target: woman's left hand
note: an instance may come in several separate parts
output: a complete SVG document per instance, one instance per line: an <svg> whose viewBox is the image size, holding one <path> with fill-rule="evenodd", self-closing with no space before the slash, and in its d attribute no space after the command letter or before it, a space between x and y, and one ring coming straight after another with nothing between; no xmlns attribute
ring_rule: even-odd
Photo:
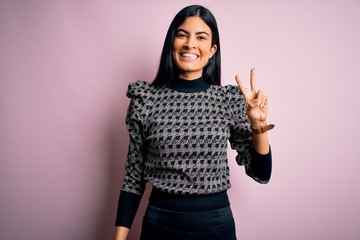
<svg viewBox="0 0 360 240"><path fill-rule="evenodd" d="M255 69L253 68L250 72L250 82L251 90L249 91L240 80L240 76L238 75L235 77L240 90L245 98L246 104L246 111L251 124L252 128L259 128L267 125L266 121L268 114L268 100L266 96L262 90L257 90L255 82Z"/></svg>

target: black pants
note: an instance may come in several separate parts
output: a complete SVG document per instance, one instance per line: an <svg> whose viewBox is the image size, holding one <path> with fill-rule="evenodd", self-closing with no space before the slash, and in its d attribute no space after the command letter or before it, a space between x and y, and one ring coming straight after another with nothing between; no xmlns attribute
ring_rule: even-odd
<svg viewBox="0 0 360 240"><path fill-rule="evenodd" d="M207 211L199 212L181 212L166 210L155 206L151 204L149 204L144 217L141 235L141 240L236 240L235 225L230 207Z"/></svg>

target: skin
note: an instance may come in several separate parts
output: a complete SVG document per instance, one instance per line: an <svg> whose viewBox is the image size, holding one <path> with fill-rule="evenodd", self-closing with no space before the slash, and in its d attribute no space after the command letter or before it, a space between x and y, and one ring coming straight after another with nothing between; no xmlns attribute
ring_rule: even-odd
<svg viewBox="0 0 360 240"><path fill-rule="evenodd" d="M209 60L215 53L217 49L217 45L212 45L212 31L208 26L201 18L197 16L189 17L178 27L175 37L173 45L173 58L175 63L177 67L180 71L179 77L183 79L190 80L196 79L202 76L203 70Z"/></svg>
<svg viewBox="0 0 360 240"><path fill-rule="evenodd" d="M116 227L115 240L126 240L129 230L129 228L124 227L120 226L118 227Z"/></svg>
<svg viewBox="0 0 360 240"><path fill-rule="evenodd" d="M193 80L202 77L203 69L206 65L217 49L217 45L211 45L212 35L211 29L206 24L200 17L195 16L193 17L189 17L179 26L174 40L173 49L173 57L176 65L180 70L179 77L186 80ZM245 98L248 117L253 128L257 128L268 125L266 121L268 114L268 101L266 96L262 90L257 90L255 79L255 69L251 69L250 74L250 84L251 88L249 91L242 82L239 75L234 76L240 90ZM260 134L253 134L253 146L260 154L267 154L269 151L269 144L267 132ZM120 226L116 228L115 240L126 240L130 228Z"/></svg>
<svg viewBox="0 0 360 240"><path fill-rule="evenodd" d="M262 90L257 90L256 86L255 77L255 69L253 68L250 72L250 83L251 89L249 90L245 87L241 80L239 75L236 75L235 78L240 90L245 98L247 110L247 115L250 121L252 128L258 128L263 127L267 125L268 107L268 100L266 96ZM253 145L255 149L258 153L265 154L269 153L270 148L268 138L267 132L260 134L253 134Z"/></svg>

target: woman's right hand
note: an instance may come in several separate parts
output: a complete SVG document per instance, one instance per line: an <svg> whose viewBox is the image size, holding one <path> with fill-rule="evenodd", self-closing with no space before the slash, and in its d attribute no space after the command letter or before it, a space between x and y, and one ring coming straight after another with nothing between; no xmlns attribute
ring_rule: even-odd
<svg viewBox="0 0 360 240"><path fill-rule="evenodd" d="M119 226L117 227L116 228L115 240L126 240L129 230L130 229L125 227Z"/></svg>

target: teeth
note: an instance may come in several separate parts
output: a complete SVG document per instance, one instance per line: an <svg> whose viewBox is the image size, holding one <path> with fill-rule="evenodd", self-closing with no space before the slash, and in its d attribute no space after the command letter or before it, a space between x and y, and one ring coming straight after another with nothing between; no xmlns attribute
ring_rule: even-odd
<svg viewBox="0 0 360 240"><path fill-rule="evenodd" d="M188 53L182 53L181 56L187 58L193 59L193 60L197 58L197 55L196 54Z"/></svg>

